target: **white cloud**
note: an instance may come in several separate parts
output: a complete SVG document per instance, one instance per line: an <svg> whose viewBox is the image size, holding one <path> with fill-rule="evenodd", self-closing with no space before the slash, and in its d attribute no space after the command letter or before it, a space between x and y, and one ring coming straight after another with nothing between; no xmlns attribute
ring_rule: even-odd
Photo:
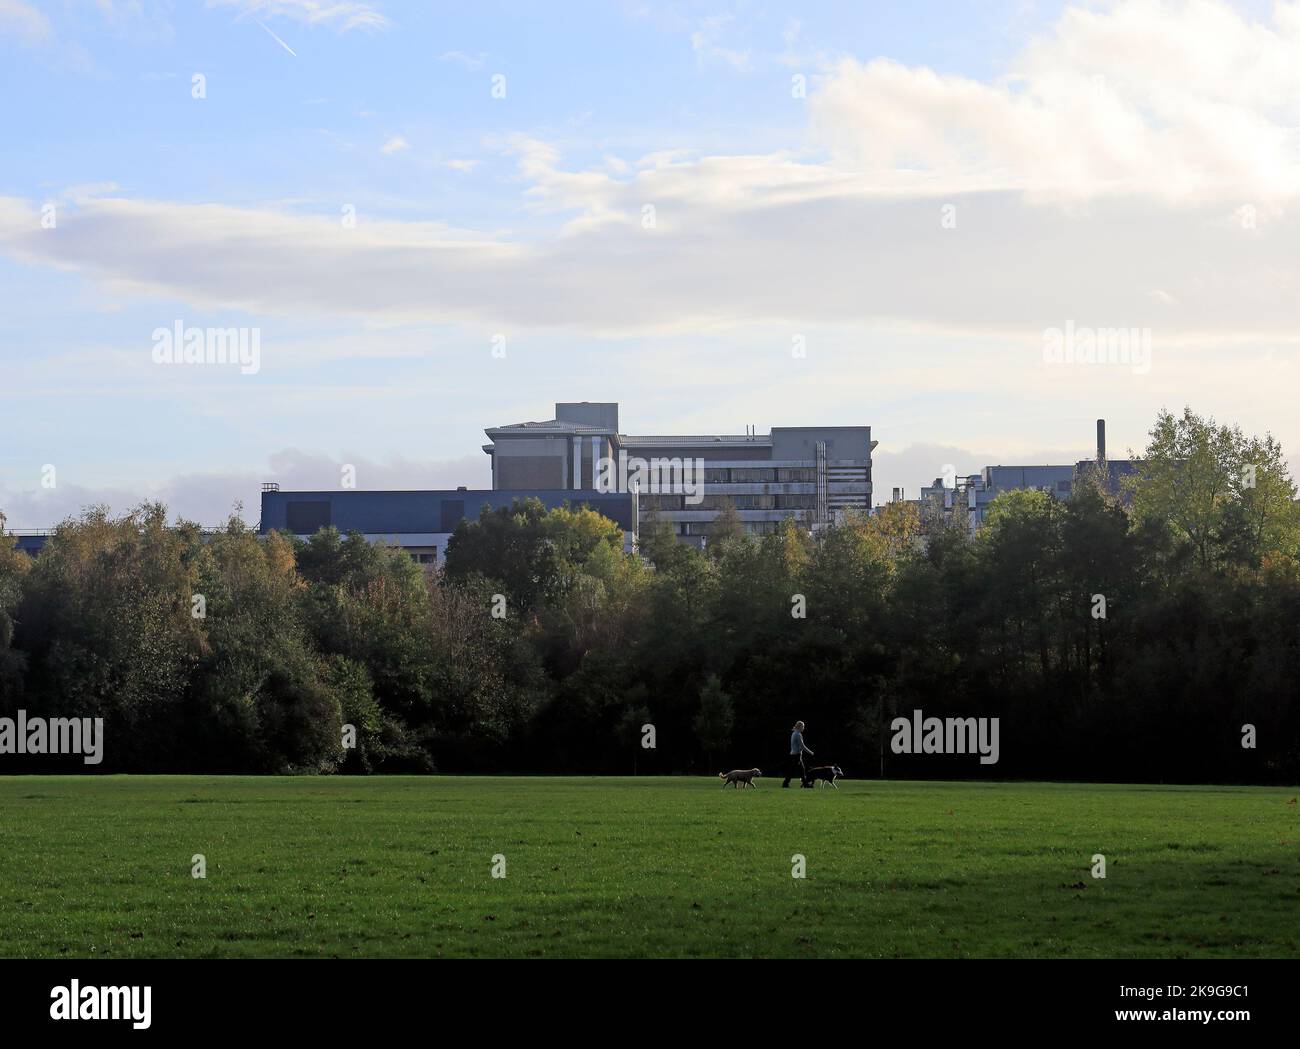
<svg viewBox="0 0 1300 1049"><path fill-rule="evenodd" d="M0 0L0 35L8 34L16 36L21 42L29 44L40 42L48 38L51 30L49 21L37 8L21 0Z"/></svg>
<svg viewBox="0 0 1300 1049"><path fill-rule="evenodd" d="M727 13L708 17L702 20L691 36L692 48L699 60L706 61L719 61L738 71L744 71L750 68L751 57L748 51L723 46L722 41L728 27L733 21L733 17Z"/></svg>
<svg viewBox="0 0 1300 1049"><path fill-rule="evenodd" d="M351 0L206 0L209 7L238 7L241 16L246 14L268 19L283 18L314 26L321 25L344 31L355 29L373 30L387 28L391 22L375 5Z"/></svg>
<svg viewBox="0 0 1300 1049"><path fill-rule="evenodd" d="M896 178L903 170L914 185L939 184L975 189L1017 189L1054 198L1090 199L1100 195L1138 195L1175 203L1194 201L1268 201L1295 197L1300 184L1300 3L1278 3L1271 26L1250 21L1219 0L1130 0L1105 10L1069 8L1051 34L1035 39L1013 63L1011 74L998 83L985 83L879 59L864 65L844 58L810 102L815 123L824 140L865 172Z"/></svg>
<svg viewBox="0 0 1300 1049"><path fill-rule="evenodd" d="M472 55L459 51L454 50L445 52L439 56L439 61L457 64L470 71L476 71L482 69L486 62L486 54L481 52Z"/></svg>
<svg viewBox="0 0 1300 1049"><path fill-rule="evenodd" d="M1221 3L1134 0L1106 11L1068 10L1052 32L1028 45L1005 83L981 83L887 62L841 63L810 100L814 125L831 152L693 157L674 150L570 171L555 145L523 137L513 142L525 201L540 219L527 230L481 233L435 224L366 218L348 230L333 216L312 217L276 209L95 198L60 219L57 236L40 228L33 205L0 197L0 248L26 261L80 271L112 288L276 315L352 315L370 323L457 323L489 330L555 328L598 334L697 332L755 323L795 332L810 324L905 323L932 331L1025 336L1063 325L1151 327L1157 342L1250 337L1292 343L1300 298L1300 175L1295 127L1300 126L1299 5L1281 5L1269 25L1247 22Z"/></svg>
<svg viewBox="0 0 1300 1049"><path fill-rule="evenodd" d="M807 323L863 323L892 318L942 329L1020 333L1065 324L1152 327L1156 332L1294 334L1300 275L1294 244L1300 239L1300 215L1292 209L1248 232L1223 221L1232 212L1216 206L1172 210L1129 199L1094 202L1083 217L1003 192L907 196L875 192L830 168L781 157L714 157L655 166L622 180L594 171L563 171L535 151L522 160L535 206L567 220L542 238L488 236L431 223L361 220L350 230L337 220L262 209L106 198L89 199L60 218L57 233L42 229L34 204L0 198L0 246L22 260L81 272L119 292L176 297L204 307L234 307L272 315L350 315L374 322L452 322L500 329L560 327L594 333L668 332L759 322L798 328ZM642 228L643 205L655 206L655 229ZM943 208L954 206L957 229L942 229Z"/></svg>
<svg viewBox="0 0 1300 1049"><path fill-rule="evenodd" d="M394 135L387 140L381 147L381 152L386 155L389 155L409 149L409 144L405 138L399 135Z"/></svg>

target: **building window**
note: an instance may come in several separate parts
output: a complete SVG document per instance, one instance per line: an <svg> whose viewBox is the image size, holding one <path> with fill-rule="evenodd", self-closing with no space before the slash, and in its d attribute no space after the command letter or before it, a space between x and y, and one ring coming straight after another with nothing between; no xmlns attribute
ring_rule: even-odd
<svg viewBox="0 0 1300 1049"><path fill-rule="evenodd" d="M640 503L642 511L657 511L680 510L684 508L684 496L667 494L648 494L640 496Z"/></svg>
<svg viewBox="0 0 1300 1049"><path fill-rule="evenodd" d="M769 495L735 494L737 495L706 496L700 509L721 511L729 502L736 510L760 510L775 509L777 505L777 497Z"/></svg>

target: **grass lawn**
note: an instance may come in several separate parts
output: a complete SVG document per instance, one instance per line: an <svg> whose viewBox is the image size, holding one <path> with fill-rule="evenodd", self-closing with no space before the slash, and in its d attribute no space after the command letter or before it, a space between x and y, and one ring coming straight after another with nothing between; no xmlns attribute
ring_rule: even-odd
<svg viewBox="0 0 1300 1049"><path fill-rule="evenodd" d="M13 957L404 956L770 956L1295 957L1300 936L1300 818L1294 789L1040 784L847 781L839 790L783 790L769 778L755 790L721 790L716 779L496 778L0 777L0 955ZM191 856L206 856L207 879L191 877ZM1106 879L1090 875L1094 852L1106 856ZM806 856L807 878L790 877L795 853ZM491 877L495 854L505 855L506 878Z"/></svg>

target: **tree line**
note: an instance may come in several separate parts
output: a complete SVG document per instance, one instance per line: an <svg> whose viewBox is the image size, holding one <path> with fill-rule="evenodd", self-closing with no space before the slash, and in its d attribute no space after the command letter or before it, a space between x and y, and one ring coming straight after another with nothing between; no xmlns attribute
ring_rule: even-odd
<svg viewBox="0 0 1300 1049"><path fill-rule="evenodd" d="M235 515L217 535L167 522L166 508L151 503L118 518L97 507L61 524L34 560L0 537L0 716L104 717L104 772L520 772L654 774L781 766L790 724L802 718L817 756L854 776L985 777L1192 782L1296 782L1300 775L1300 506L1279 445L1186 411L1158 416L1139 471L1116 493L1101 469L1081 474L1068 501L1027 489L998 495L976 534L940 506L893 503L812 534L791 522L772 535L747 536L733 509L714 521L704 551L678 543L665 523L647 523L637 553L625 552L619 526L589 509L547 509L531 499L462 522L449 542L444 570L430 575L401 551L326 529L306 540L254 533ZM927 716L1000 718L1000 762L982 767L974 757L894 754L890 722L919 709ZM84 767L51 759L2 757L7 771Z"/></svg>

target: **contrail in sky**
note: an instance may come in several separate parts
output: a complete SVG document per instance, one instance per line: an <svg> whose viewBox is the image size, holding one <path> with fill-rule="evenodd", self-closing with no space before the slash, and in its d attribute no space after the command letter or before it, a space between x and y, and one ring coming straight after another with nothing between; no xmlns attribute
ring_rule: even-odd
<svg viewBox="0 0 1300 1049"><path fill-rule="evenodd" d="M282 47L292 56L296 57L296 53L280 38L263 23L255 17L254 21L260 26Z"/></svg>

